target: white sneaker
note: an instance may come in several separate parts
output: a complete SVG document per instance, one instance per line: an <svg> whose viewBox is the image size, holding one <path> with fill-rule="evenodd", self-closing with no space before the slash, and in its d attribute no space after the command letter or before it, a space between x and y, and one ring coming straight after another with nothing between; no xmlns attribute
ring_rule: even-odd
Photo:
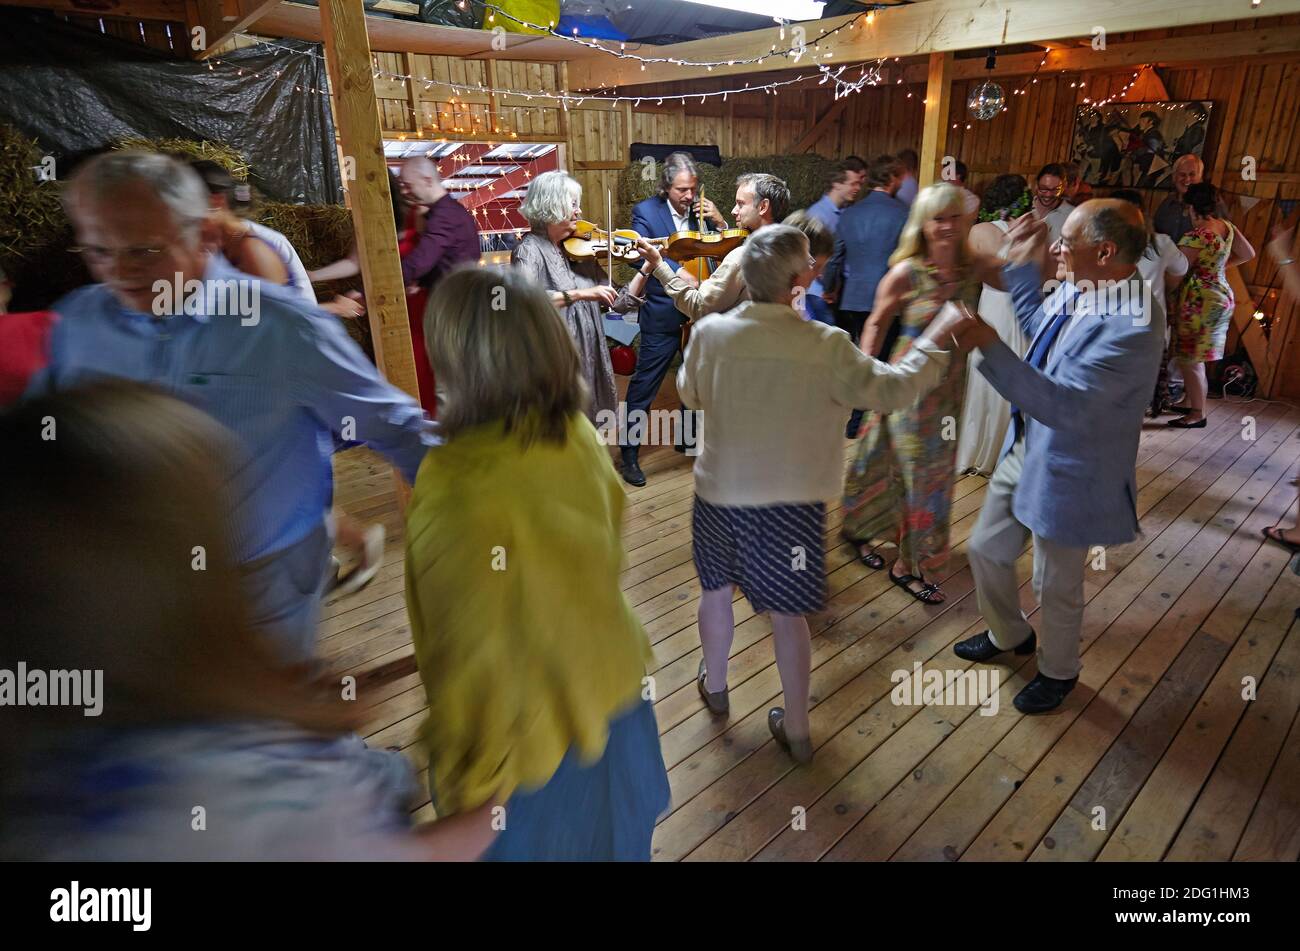
<svg viewBox="0 0 1300 951"><path fill-rule="evenodd" d="M365 531L365 547L362 561L347 574L341 578L334 592L338 596L343 596L359 590L371 581L377 574L382 564L386 535L383 524L374 524Z"/></svg>

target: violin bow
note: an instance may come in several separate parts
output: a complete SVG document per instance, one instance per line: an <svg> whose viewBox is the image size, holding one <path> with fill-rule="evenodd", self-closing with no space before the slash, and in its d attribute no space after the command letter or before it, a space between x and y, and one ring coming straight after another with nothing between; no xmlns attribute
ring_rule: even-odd
<svg viewBox="0 0 1300 951"><path fill-rule="evenodd" d="M607 250L608 272L609 279L612 285L613 277L613 245L614 243L612 213L612 197L611 190L607 188Z"/></svg>

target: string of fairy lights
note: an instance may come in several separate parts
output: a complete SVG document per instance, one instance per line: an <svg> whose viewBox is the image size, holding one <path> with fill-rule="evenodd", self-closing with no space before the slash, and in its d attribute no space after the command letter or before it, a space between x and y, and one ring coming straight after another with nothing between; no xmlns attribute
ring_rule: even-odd
<svg viewBox="0 0 1300 951"><path fill-rule="evenodd" d="M816 80L818 85L834 84L834 100L883 84L886 56L872 63L831 65L816 60L830 58L834 52L821 49L820 42L840 32L871 25L882 5L876 5L817 35L810 43L795 43L778 50L775 42L767 54L746 58L706 61L660 56L645 56L627 49L623 40L617 50L594 39L558 32L554 23L543 26L514 16L488 0L457 0L462 11L470 2L483 9L485 26L499 16L519 26L622 59L637 61L644 71L647 64L667 64L691 69L763 64L772 57L792 57L799 60L806 52L817 71L758 83L747 81L727 88L686 93L620 93L615 89L579 92L503 87L480 82L466 82L383 69L377 56L371 77L430 90L437 86L450 91L446 112L434 106L437 122L430 133L494 134L517 139L519 133L488 125L461 96L472 94L515 98L507 109L527 109L535 101L539 107L569 109L591 103L616 109L621 104L685 104L695 99L702 104L713 98L726 102L730 96L754 93L777 96L781 91ZM257 43L260 48L273 48L283 54L325 59L321 50L297 48L242 32L239 36ZM256 69L215 56L207 61L209 71L221 65L259 78L272 71L277 78L284 76L283 68ZM1121 89L1098 101L1083 97L1082 104L1099 109L1125 96L1141 74L1141 67ZM1047 51L1021 86L1012 90L1012 96L1025 96L1048 64L1051 51ZM294 81L294 90L332 96L332 90ZM416 135L424 133L422 117L406 104ZM775 17L783 41L788 22ZM470 114L468 127L460 126L460 114ZM441 125L449 113L453 127L449 130ZM1084 81L1070 82L1070 88L1084 88ZM906 81L899 75L894 83L901 86ZM909 89L907 99L917 96ZM954 130L963 123L953 122Z"/></svg>

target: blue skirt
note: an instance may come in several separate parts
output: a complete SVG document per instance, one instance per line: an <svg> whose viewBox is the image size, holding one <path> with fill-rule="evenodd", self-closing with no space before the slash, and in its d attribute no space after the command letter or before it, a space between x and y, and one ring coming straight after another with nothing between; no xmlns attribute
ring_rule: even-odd
<svg viewBox="0 0 1300 951"><path fill-rule="evenodd" d="M798 616L823 611L827 596L824 543L825 503L778 504L759 506L724 506L711 504L695 496L692 523L693 558L702 589L708 592L732 585L738 586L757 614L772 612Z"/></svg>
<svg viewBox="0 0 1300 951"><path fill-rule="evenodd" d="M668 809L670 794L652 703L642 700L610 721L608 742L600 761L585 766L573 750L568 751L554 775L539 790L515 792L505 806L506 826L483 857L484 861L649 861L654 823Z"/></svg>

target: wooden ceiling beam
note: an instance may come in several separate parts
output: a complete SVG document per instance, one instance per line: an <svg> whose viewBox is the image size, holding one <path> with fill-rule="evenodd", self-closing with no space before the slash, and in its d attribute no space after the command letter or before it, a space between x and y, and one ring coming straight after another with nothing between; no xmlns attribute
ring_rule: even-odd
<svg viewBox="0 0 1300 951"><path fill-rule="evenodd" d="M1074 38L1097 23L1113 35L1142 30L1300 13L1300 0L1272 0L1258 7L1216 0L1092 0L1085 9L1073 3L1047 3L1042 0L929 0L876 12L870 26L863 20L820 41L822 62L831 65L905 56ZM762 68L778 70L807 69L812 49L797 62L787 56L770 56L771 47L782 49L791 46L793 27L775 27L654 48L654 55L722 64L712 67L650 64L643 70L638 62L600 53L571 60L570 68L572 88L587 89L720 77L754 72L755 64L727 63L763 56ZM810 46L821 33L852 21L852 15L801 23ZM1207 51L1231 34L1216 34L1213 41L1199 39ZM1107 51L1094 51L1090 46L1078 48L1084 56L1103 57Z"/></svg>
<svg viewBox="0 0 1300 951"><path fill-rule="evenodd" d="M186 19L192 42L194 27L202 27L205 35L202 49L194 51L194 58L202 60L207 58L223 47L236 34L248 31L250 27L278 5L281 0L188 0L190 14Z"/></svg>

